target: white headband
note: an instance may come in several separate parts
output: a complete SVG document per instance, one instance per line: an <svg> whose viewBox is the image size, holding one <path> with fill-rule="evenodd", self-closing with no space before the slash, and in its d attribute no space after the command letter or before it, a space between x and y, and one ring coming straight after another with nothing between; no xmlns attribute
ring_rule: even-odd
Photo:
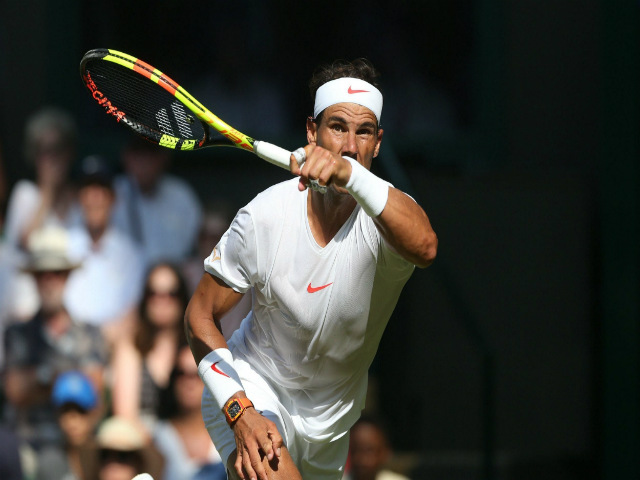
<svg viewBox="0 0 640 480"><path fill-rule="evenodd" d="M325 109L330 106L340 103L354 103L369 108L375 115L379 124L383 103L383 98L381 92L375 87L366 81L356 78L344 77L327 82L319 87L316 93L314 109L314 117L316 117Z"/></svg>

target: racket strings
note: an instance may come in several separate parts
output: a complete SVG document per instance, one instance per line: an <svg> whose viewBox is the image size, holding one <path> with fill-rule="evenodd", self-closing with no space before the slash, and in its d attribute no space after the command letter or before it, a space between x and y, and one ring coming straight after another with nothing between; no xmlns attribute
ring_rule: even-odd
<svg viewBox="0 0 640 480"><path fill-rule="evenodd" d="M123 120L133 129L150 140L158 142L164 134L186 140L192 140L199 141L206 137L203 125L171 94L155 83L130 69L114 63L100 60L87 63L85 70L109 103L125 114Z"/></svg>

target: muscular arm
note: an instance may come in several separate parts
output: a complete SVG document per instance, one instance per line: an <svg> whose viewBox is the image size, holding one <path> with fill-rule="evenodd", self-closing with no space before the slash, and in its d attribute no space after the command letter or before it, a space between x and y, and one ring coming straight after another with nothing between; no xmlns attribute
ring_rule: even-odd
<svg viewBox="0 0 640 480"><path fill-rule="evenodd" d="M210 352L218 348L227 348L227 344L222 334L219 319L239 302L244 295L235 291L218 278L208 273L204 273L187 307L185 315L185 332L197 365Z"/></svg>
<svg viewBox="0 0 640 480"><path fill-rule="evenodd" d="M436 255L438 242L437 237L424 210L412 199L400 190L390 187L388 201L382 213L374 219L374 223L384 238L395 251L408 261L421 268L428 267L434 260Z"/></svg>
<svg viewBox="0 0 640 480"><path fill-rule="evenodd" d="M282 439L274 423L264 417L253 408L248 408L232 427L236 440L237 452L230 457L228 467L234 466L239 478L259 478L263 480L275 478L300 479L295 474L295 467L288 454L280 464ZM187 308L185 316L185 331L197 365L211 351L220 348L229 348L221 332L219 319L239 302L244 295L235 291L218 278L205 272ZM274 476L273 465L278 465L284 476ZM246 397L244 390L235 393L232 397ZM271 472L269 477L267 471Z"/></svg>

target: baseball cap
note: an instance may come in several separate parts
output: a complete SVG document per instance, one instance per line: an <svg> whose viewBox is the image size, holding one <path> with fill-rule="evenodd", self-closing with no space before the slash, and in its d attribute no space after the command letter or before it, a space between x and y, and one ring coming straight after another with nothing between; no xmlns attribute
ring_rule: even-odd
<svg viewBox="0 0 640 480"><path fill-rule="evenodd" d="M83 158L80 164L79 180L80 186L84 186L98 184L109 188L113 188L113 171L107 159L100 155L94 154Z"/></svg>
<svg viewBox="0 0 640 480"><path fill-rule="evenodd" d="M98 397L95 389L91 381L86 375L79 371L68 371L58 376L53 387L52 398L54 405L58 408L68 403L74 404L87 411L93 409L97 404Z"/></svg>

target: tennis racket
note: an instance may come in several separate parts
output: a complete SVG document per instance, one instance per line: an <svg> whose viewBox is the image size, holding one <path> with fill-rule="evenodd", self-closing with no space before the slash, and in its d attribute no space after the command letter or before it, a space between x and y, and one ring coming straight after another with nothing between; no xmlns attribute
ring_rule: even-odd
<svg viewBox="0 0 640 480"><path fill-rule="evenodd" d="M288 170L291 152L268 142L256 140L230 126L205 107L174 80L154 67L133 56L112 49L93 49L84 55L80 64L80 72L84 83L97 103L102 106L107 114L149 141L170 149L187 151L216 146L229 146L246 150L271 163ZM293 154L301 166L304 161L304 149L298 149ZM312 181L312 188L326 191L326 187L318 185L316 181Z"/></svg>

